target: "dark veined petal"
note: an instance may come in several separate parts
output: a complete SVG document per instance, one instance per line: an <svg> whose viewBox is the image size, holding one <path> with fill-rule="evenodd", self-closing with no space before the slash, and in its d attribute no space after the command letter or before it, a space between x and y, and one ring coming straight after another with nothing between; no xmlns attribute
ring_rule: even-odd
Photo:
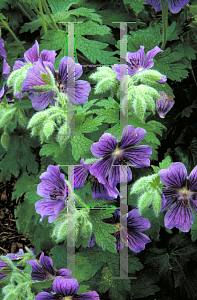
<svg viewBox="0 0 197 300"><path fill-rule="evenodd" d="M30 263L31 267L31 276L32 280L39 281L45 281L43 280L47 279L47 272L40 266L36 260L30 260L26 262L27 263L25 264Z"/></svg>
<svg viewBox="0 0 197 300"><path fill-rule="evenodd" d="M71 277L72 271L67 269L62 269L58 270L56 274L57 276L61 276L67 278L67 277Z"/></svg>
<svg viewBox="0 0 197 300"><path fill-rule="evenodd" d="M149 229L151 225L148 219L142 217L139 213L138 209L134 209L129 212L128 213L127 222L127 226L130 230L145 231Z"/></svg>
<svg viewBox="0 0 197 300"><path fill-rule="evenodd" d="M109 174L108 181L110 185L114 188L116 187L117 183L124 182L130 182L132 179L132 173L130 168L125 165L120 164L117 166L112 166ZM113 163L116 164L116 163L117 162Z"/></svg>
<svg viewBox="0 0 197 300"><path fill-rule="evenodd" d="M49 105L51 101L54 102L52 101L56 102L57 101L53 98L57 95L56 94L54 91L50 91L46 92L39 92L38 91L37 96L33 93L29 93L28 96L32 102L32 104L33 108L37 111L44 109ZM52 103L51 104L52 106Z"/></svg>
<svg viewBox="0 0 197 300"><path fill-rule="evenodd" d="M188 183L188 188L191 190L189 191L196 192L197 192L197 166L195 167L194 167L189 176Z"/></svg>
<svg viewBox="0 0 197 300"><path fill-rule="evenodd" d="M87 177L89 173L89 170L85 168L83 164L82 165L82 160L84 163L84 159L81 159L81 165L78 165L71 168L71 170L70 181L74 189L80 189L82 188Z"/></svg>
<svg viewBox="0 0 197 300"><path fill-rule="evenodd" d="M173 163L167 168L169 169L163 169L158 172L159 176L160 174L160 179L162 183L168 187L179 189L185 187L186 187L187 175L187 170L184 164L179 162L175 162L177 163Z"/></svg>
<svg viewBox="0 0 197 300"><path fill-rule="evenodd" d="M188 232L191 228L193 224L193 220L194 218L192 210L190 206L188 204L187 209L185 206L183 202L184 201L178 200L180 201L175 202L172 206L168 211L165 216L165 226L170 229L171 229L174 227L175 227L184 232Z"/></svg>
<svg viewBox="0 0 197 300"><path fill-rule="evenodd" d="M104 133L100 138L98 142L93 143L91 147L91 151L94 156L98 158L104 157L104 156L112 154L115 149L116 149L117 141L115 137L109 133Z"/></svg>
<svg viewBox="0 0 197 300"><path fill-rule="evenodd" d="M137 145L138 143L142 141L146 134L146 130L142 128L138 127L139 128L134 129L134 126L130 125L126 125L128 126L125 126L122 133L122 137L118 147L120 149L124 149L133 146Z"/></svg>
<svg viewBox="0 0 197 300"><path fill-rule="evenodd" d="M47 167L47 171L42 173L40 177L39 177L42 181L37 187L37 194L42 197L46 197L50 195L49 194L53 192L54 188L59 192L59 191L62 192L62 195L65 191L66 187L65 180L65 175L59 171L59 165L57 166L50 165Z"/></svg>
<svg viewBox="0 0 197 300"><path fill-rule="evenodd" d="M145 249L145 244L151 242L151 241L148 236L140 232L134 231L130 231L128 228L128 237L127 235L128 241L128 246L133 252L138 253Z"/></svg>
<svg viewBox="0 0 197 300"><path fill-rule="evenodd" d="M3 73L2 74L5 79L9 79L8 78L10 75L10 69L11 69L9 65L10 64L8 64L6 59L3 59Z"/></svg>
<svg viewBox="0 0 197 300"><path fill-rule="evenodd" d="M105 180L109 172L111 164L112 164L113 158L109 155L108 155L101 160L97 162L92 165L90 171L91 175L95 176L98 180L100 183L105 184Z"/></svg>
<svg viewBox="0 0 197 300"><path fill-rule="evenodd" d="M41 253L43 254L41 254L39 259L40 263L41 266L48 272L53 275L55 275L55 271L53 267L53 263L51 258L47 256L44 256L44 252Z"/></svg>
<svg viewBox="0 0 197 300"><path fill-rule="evenodd" d="M89 83L89 82L82 80L78 80L73 83L75 84L67 85L67 91L69 99L75 104L78 105L84 105L88 100L89 92L91 91L91 87Z"/></svg>
<svg viewBox="0 0 197 300"><path fill-rule="evenodd" d="M38 294L37 295L35 299L36 300L61 300L61 299L63 300L63 298L61 298L57 295L51 294L46 292L42 292Z"/></svg>
<svg viewBox="0 0 197 300"><path fill-rule="evenodd" d="M140 49L136 52L135 53L127 52L126 57L127 62L131 65L131 67L137 70L142 69L140 68L144 68L145 55L144 50L144 46L140 46Z"/></svg>
<svg viewBox="0 0 197 300"><path fill-rule="evenodd" d="M56 50L44 50L40 53L40 57L43 61L47 61L52 63L53 65L55 61L55 58L57 54L55 51Z"/></svg>
<svg viewBox="0 0 197 300"><path fill-rule="evenodd" d="M125 149L123 150L122 155L123 159L133 167L137 168L146 167L150 166L150 157L152 153L152 149L151 146L141 145L136 147Z"/></svg>
<svg viewBox="0 0 197 300"><path fill-rule="evenodd" d="M60 201L56 201L49 199L41 199L35 203L35 206L36 212L42 216L40 220L41 221L47 216L53 215L52 216L48 218L49 223L52 223L54 219L55 218L57 217L55 213L54 212L55 206L56 208L57 204L58 206Z"/></svg>
<svg viewBox="0 0 197 300"><path fill-rule="evenodd" d="M163 52L163 50L162 50L157 46L155 47L149 51L147 52L145 61L144 65L146 69L152 68L154 65L153 57L160 52Z"/></svg>
<svg viewBox="0 0 197 300"><path fill-rule="evenodd" d="M162 191L161 200L162 200L160 212L164 211L170 207L177 199L179 195L179 192L174 190L164 189Z"/></svg>
<svg viewBox="0 0 197 300"><path fill-rule="evenodd" d="M62 83L73 82L79 78L82 74L83 73L82 68L83 67L79 64L74 62L74 61L71 57L65 56L64 56L60 62L58 69L58 72L60 75Z"/></svg>
<svg viewBox="0 0 197 300"><path fill-rule="evenodd" d="M84 300L82 299L86 300L84 299L98 300L100 299L98 293L95 291L91 291L87 293L83 293L76 296L78 297L74 297L73 300Z"/></svg>
<svg viewBox="0 0 197 300"><path fill-rule="evenodd" d="M39 55L39 46L37 40L36 40L34 45L28 50L24 53L24 57L26 61L27 62L31 62L33 65L33 63L38 61Z"/></svg>
<svg viewBox="0 0 197 300"><path fill-rule="evenodd" d="M60 276L57 276L54 281L53 284L53 288L54 292L63 296L67 296L75 294L79 291L79 285L76 279L72 278L73 279L66 279Z"/></svg>

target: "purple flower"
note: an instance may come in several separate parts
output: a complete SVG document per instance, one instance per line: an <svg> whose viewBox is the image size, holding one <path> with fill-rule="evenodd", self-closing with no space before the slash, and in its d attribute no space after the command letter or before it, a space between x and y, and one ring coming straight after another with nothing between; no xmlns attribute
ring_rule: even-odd
<svg viewBox="0 0 197 300"><path fill-rule="evenodd" d="M84 159L81 159L80 163L82 164L80 165L75 166L71 169L71 173L70 180L75 190L80 189L82 188L86 179L87 178L91 180L92 184L91 188L92 192L92 195L93 199L103 199L112 200L118 197L119 195L122 199L122 197L116 187L114 188L111 187L106 179L105 178L105 183L104 185L98 182L98 181L94 176L90 175L90 171L91 165L88 165L84 163ZM74 178L74 183L73 181Z"/></svg>
<svg viewBox="0 0 197 300"><path fill-rule="evenodd" d="M42 199L36 202L35 205L36 212L42 216L40 220L41 221L47 216L51 216L47 219L50 224L66 206L65 201L67 198L69 194L69 192L68 188L64 179L65 176L59 170L59 165L57 166L49 165L47 169L47 172L42 173L40 177L39 177L42 181L37 187L37 194L41 196L45 197L45 199Z"/></svg>
<svg viewBox="0 0 197 300"><path fill-rule="evenodd" d="M144 46L140 46L140 49L136 52L135 53L127 52L126 56L126 60L128 63L128 65L124 64L119 65L115 63L113 67L112 65L112 69L116 72L118 80L120 81L123 79L124 75L128 75L131 77L136 74L140 72L142 72L153 67L154 65L153 57L158 53L163 51L157 46L152 49L153 50L148 51L145 58ZM162 83L167 82L167 78L168 77L164 76L157 82Z"/></svg>
<svg viewBox="0 0 197 300"><path fill-rule="evenodd" d="M132 173L129 167L122 169L121 165L125 165L129 164L136 168L146 167L150 166L150 156L152 153L151 146L141 145L137 147L133 147L137 144L142 141L146 134L146 130L139 127L134 130L134 126L129 125L124 128L122 135L121 141L118 143L115 137L109 133L105 133L100 137L99 142L94 143L91 147L91 151L93 155L99 158L104 157L101 160L93 164L90 169L90 173L96 177L100 183L105 184L105 179L109 173L108 182L114 189L118 183L123 182L128 182L132 180Z"/></svg>
<svg viewBox="0 0 197 300"><path fill-rule="evenodd" d="M84 105L88 100L88 96L91 89L90 85L87 81L81 80L77 80L82 74L82 66L74 62L72 58L66 56L61 59L58 69L58 72L56 72L52 64L44 62L40 58L33 68L27 71L27 76L25 80L23 80L23 90L37 92L37 97L35 94L31 93L27 96L32 100L32 104L35 110L41 110L47 107L50 102L52 101L51 105L54 105L55 101L55 97L57 97L57 93L51 90L46 92L42 92L39 88L32 88L35 86L45 86L47 85L40 76L41 71L49 76L49 75L45 67L48 67L52 72L54 77L55 83L59 91L67 94L69 99L75 104L80 105Z"/></svg>
<svg viewBox="0 0 197 300"><path fill-rule="evenodd" d="M18 257L18 255L23 255L24 253L23 249L19 249L19 250L16 254L10 253L9 253L5 256L7 257L11 260L13 261L22 259L24 257ZM0 258L0 269L1 271L1 268L5 267L9 267L9 265L2 260ZM9 274L3 274L0 272L0 280L6 277ZM36 258L36 253L37 251L35 249L31 248L30 249L33 253Z"/></svg>
<svg viewBox="0 0 197 300"><path fill-rule="evenodd" d="M10 67L6 60L7 59L3 59L3 72L2 74L5 79L9 79L8 78L10 74ZM10 89L12 87L8 88L7 84L4 84L0 92L0 103L1 103L4 97ZM7 94L6 99L8 102L12 101L12 98L9 94L8 96Z"/></svg>
<svg viewBox="0 0 197 300"><path fill-rule="evenodd" d="M116 211L112 213L113 216L109 218L102 219L103 222L114 225L118 230L118 231L114 233L109 233L115 237L116 237L117 241L115 242L116 246L116 250L122 249L124 248L124 244L127 243L129 248L133 251L137 253L145 249L145 244L151 242L151 240L144 234L139 231L144 231L150 228L150 224L149 220L144 218L143 219L141 215L139 215L138 209L133 209L129 212L128 213L128 218L127 215L123 216L123 220L127 218L127 229L120 224L120 221L121 213L119 209L116 209ZM92 235L88 246L90 247L94 246L95 242L95 236ZM120 240L120 230L124 239Z"/></svg>
<svg viewBox="0 0 197 300"><path fill-rule="evenodd" d="M161 98L157 98L156 101L156 105L157 113L159 114L160 118L165 118L165 116L171 109L174 105L175 102L173 98L171 98L171 96L163 91L160 91L159 94L163 97Z"/></svg>
<svg viewBox="0 0 197 300"><path fill-rule="evenodd" d="M39 258L40 266L39 263L35 260L30 260L26 262L26 264L29 263L31 264L31 276L32 280L37 281L43 281L47 279L52 279L56 277L54 276L61 276L66 278L71 276L72 271L71 271L67 269L61 269L56 272L54 269L52 260L50 257L46 256L44 256L44 252L43 251Z"/></svg>
<svg viewBox="0 0 197 300"><path fill-rule="evenodd" d="M6 52L4 48L4 41L1 37L0 40L0 57L2 57L6 58L7 55Z"/></svg>
<svg viewBox="0 0 197 300"><path fill-rule="evenodd" d="M93 232L92 233L90 239L90 240L87 247L93 247L95 244L95 236ZM100 243L99 247L102 247L102 243Z"/></svg>
<svg viewBox="0 0 197 300"><path fill-rule="evenodd" d="M188 4L190 0L175 0L177 1L172 0L168 0L168 5L171 12L175 14L179 12L184 6L184 5ZM149 4L153 6L156 12L161 11L162 9L161 5L160 0L143 0L148 4ZM166 4L166 0L164 0L164 7Z"/></svg>
<svg viewBox="0 0 197 300"><path fill-rule="evenodd" d="M76 300L88 299L95 300L100 300L99 296L96 291L91 291L87 293L77 294L79 290L79 285L76 279L74 278L70 279L66 279L60 276L56 277L53 283L53 291L55 294L48 293L44 292L39 293L36 297L35 300L46 300L44 299L53 300L61 300L69 298L69 299Z"/></svg>
<svg viewBox="0 0 197 300"><path fill-rule="evenodd" d="M167 189L162 189L162 204L160 212L164 211L170 207L168 211L165 216L165 226L170 229L175 227L184 232L188 232L191 228L193 221L194 216L191 207L197 214L197 166L192 170L187 180L187 169L183 163L177 162L170 165L168 169L164 169L159 171L160 179L163 184L167 186Z"/></svg>
<svg viewBox="0 0 197 300"><path fill-rule="evenodd" d="M17 60L14 65L13 70L17 70L26 65L26 63L31 62L33 66L38 61L39 57L39 45L37 41L38 40L35 40L35 44L28 50L24 53L24 58ZM40 54L40 59L41 57L42 61L50 62L50 63L54 64L55 60L55 56L58 54L54 51L56 50L43 50Z"/></svg>

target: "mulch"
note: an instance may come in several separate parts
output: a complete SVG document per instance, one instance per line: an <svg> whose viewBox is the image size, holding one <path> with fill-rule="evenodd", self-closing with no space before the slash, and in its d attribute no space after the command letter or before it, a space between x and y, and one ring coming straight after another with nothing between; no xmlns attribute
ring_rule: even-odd
<svg viewBox="0 0 197 300"><path fill-rule="evenodd" d="M14 186L17 180L16 176L12 176L10 181L8 181L5 185L0 178L0 198L1 196L0 203L0 255L5 255L9 253L17 253L21 247L26 253L25 246L34 248L32 244L31 244L27 233L25 235L18 233L16 225L16 219L14 216L14 211L20 203L24 203L24 195L20 197L18 201L14 200L11 200L13 191L14 190Z"/></svg>

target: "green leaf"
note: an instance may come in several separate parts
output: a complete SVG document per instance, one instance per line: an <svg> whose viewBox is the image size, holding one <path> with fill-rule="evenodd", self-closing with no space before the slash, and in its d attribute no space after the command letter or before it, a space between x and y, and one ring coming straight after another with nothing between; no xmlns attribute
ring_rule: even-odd
<svg viewBox="0 0 197 300"><path fill-rule="evenodd" d="M131 0L124 0L122 1L126 4L129 4L131 9L133 9L136 13L137 14L143 10L144 10L144 6L145 4L143 0L133 0L135 1Z"/></svg>
<svg viewBox="0 0 197 300"><path fill-rule="evenodd" d="M162 160L163 161L159 163L160 170L161 169L167 169L172 163L170 156L167 156L166 158Z"/></svg>
<svg viewBox="0 0 197 300"><path fill-rule="evenodd" d="M32 187L32 184L35 184L35 181L37 181L37 183L40 183L40 180L34 175L29 176L27 172L24 171L20 176L14 186L14 192L12 194L12 200L16 199L17 200L25 193L29 191L29 186ZM34 197L35 199L35 194Z"/></svg>
<svg viewBox="0 0 197 300"><path fill-rule="evenodd" d="M80 1L78 0L66 0L68 1L62 0L56 0L55 2L52 0L48 0L49 5L52 10L53 14L57 13L61 11L68 11L68 9L74 4L76 4Z"/></svg>
<svg viewBox="0 0 197 300"><path fill-rule="evenodd" d="M81 156L82 159L84 155L88 153L90 153L90 149L92 144L94 142L88 139L83 136L73 136L71 137L72 153L73 157L77 162Z"/></svg>
<svg viewBox="0 0 197 300"><path fill-rule="evenodd" d="M111 252L116 253L115 244L116 238L109 234L112 233L117 232L117 229L113 226L111 224L107 224L101 221L101 219L108 218L112 216L111 214L111 210L100 210L94 209L96 210L91 209L90 212L90 216L92 220L93 229L92 230L95 235L95 240L97 245L101 245L99 244L102 243L102 249L105 250L106 248Z"/></svg>
<svg viewBox="0 0 197 300"><path fill-rule="evenodd" d="M63 151L62 147L61 149L58 143L53 140L55 139L51 139L47 141L46 140L46 144L44 144L40 150L39 154L42 156L43 156L46 155L44 156L54 155L54 157L56 157Z"/></svg>
<svg viewBox="0 0 197 300"><path fill-rule="evenodd" d="M191 233L191 238L192 242L196 241L197 237L197 216L196 212L193 212L194 217L193 224L191 228L190 235Z"/></svg>
<svg viewBox="0 0 197 300"><path fill-rule="evenodd" d="M32 153L30 146L33 146L34 142L34 140L30 138L28 133L22 133L18 135L17 136L15 132L10 134L11 142L12 140L12 145L6 155L0 163L1 175L3 182L7 181L5 180L10 180L12 174L18 177L20 170L26 170L26 167L29 173L32 173L37 174L38 170L38 164L35 160L35 154Z"/></svg>

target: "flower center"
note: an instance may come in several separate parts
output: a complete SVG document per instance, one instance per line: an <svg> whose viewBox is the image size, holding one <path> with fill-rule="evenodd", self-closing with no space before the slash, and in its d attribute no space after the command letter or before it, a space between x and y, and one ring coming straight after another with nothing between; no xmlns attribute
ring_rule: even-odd
<svg viewBox="0 0 197 300"><path fill-rule="evenodd" d="M62 84L60 75L57 71L55 74L55 83L59 91L59 92L63 92L64 90L64 85Z"/></svg>
<svg viewBox="0 0 197 300"><path fill-rule="evenodd" d="M123 159L121 155L123 150L121 150L117 148L113 153L114 158L115 157L118 157L119 159Z"/></svg>
<svg viewBox="0 0 197 300"><path fill-rule="evenodd" d="M59 187L59 191L58 192L56 188L53 188L53 192L49 194L49 195L52 201L53 200L57 200L58 198L56 197L63 197L64 195L65 194L61 191L61 187Z"/></svg>
<svg viewBox="0 0 197 300"><path fill-rule="evenodd" d="M121 227L120 222L116 224L113 224L114 227L118 229L119 232Z"/></svg>
<svg viewBox="0 0 197 300"><path fill-rule="evenodd" d="M185 211L189 206L189 199L190 195L194 194L191 192L186 188L183 188L179 190L179 195L176 202L181 201L181 203L182 201L181 206L184 206Z"/></svg>

